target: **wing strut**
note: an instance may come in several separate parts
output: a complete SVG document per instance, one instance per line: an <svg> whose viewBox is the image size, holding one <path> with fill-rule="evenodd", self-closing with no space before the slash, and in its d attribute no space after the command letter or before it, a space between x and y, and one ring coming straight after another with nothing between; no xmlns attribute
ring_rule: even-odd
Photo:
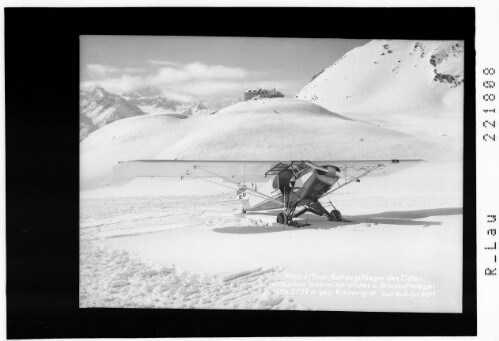
<svg viewBox="0 0 499 341"><path fill-rule="evenodd" d="M352 177L352 179L348 180L344 183L340 185L339 182L337 187L329 191L322 195L319 199L329 194L334 192L343 187L353 182L357 182L358 179L367 175L373 171L384 166L383 164L378 164L378 165L367 168L362 174L357 177Z"/></svg>
<svg viewBox="0 0 499 341"><path fill-rule="evenodd" d="M223 186L230 188L237 191L238 190L246 192L251 192L249 193L253 195L261 198L262 199L266 199L270 201L272 201L279 204L280 205L284 205L283 203L276 200L274 198L263 193L252 189L243 184L242 185L232 179L225 177L219 175L214 172L211 171L199 166L195 165L194 164L193 168L202 170L210 174L220 178L226 181L234 184L238 186L237 190L229 186L224 185L202 178L204 180Z"/></svg>

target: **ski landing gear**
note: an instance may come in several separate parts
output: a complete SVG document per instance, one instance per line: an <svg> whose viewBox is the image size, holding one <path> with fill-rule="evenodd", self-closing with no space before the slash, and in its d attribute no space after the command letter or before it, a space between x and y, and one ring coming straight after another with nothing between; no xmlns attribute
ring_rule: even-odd
<svg viewBox="0 0 499 341"><path fill-rule="evenodd" d="M341 222L348 222L342 216L341 212L333 206L333 210L329 212L317 201L316 201L309 204L299 212L295 213L296 205L293 205L286 210L286 212L279 213L276 220L278 224L281 224L299 228L308 224L303 225L293 219L294 218L298 217L307 212L311 212L317 215L322 216L326 216L330 221Z"/></svg>
<svg viewBox="0 0 499 341"><path fill-rule="evenodd" d="M280 189L283 196L283 200L285 208L284 212L278 214L276 220L278 224L288 225L295 227L300 227L293 219L295 210L298 202L292 203L291 200L291 194L293 193L293 189L296 181L287 180L283 185L282 180L278 184ZM290 177L293 175L291 174L288 176Z"/></svg>
<svg viewBox="0 0 499 341"><path fill-rule="evenodd" d="M278 224L280 224L293 227L296 228L300 228L305 226L309 226L310 224L297 221L293 220L291 217L287 217L284 213L279 213L276 220Z"/></svg>
<svg viewBox="0 0 499 341"><path fill-rule="evenodd" d="M335 209L333 209L329 214L329 220L334 221L342 221L342 216L340 211Z"/></svg>
<svg viewBox="0 0 499 341"><path fill-rule="evenodd" d="M337 222L345 221L342 216L340 211L336 209L336 208L331 201L330 199L329 201L330 205L334 208L333 209L328 215L329 220L332 221L339 221Z"/></svg>
<svg viewBox="0 0 499 341"><path fill-rule="evenodd" d="M283 213L279 213L277 216L277 223L285 225L287 225L288 220L285 214Z"/></svg>

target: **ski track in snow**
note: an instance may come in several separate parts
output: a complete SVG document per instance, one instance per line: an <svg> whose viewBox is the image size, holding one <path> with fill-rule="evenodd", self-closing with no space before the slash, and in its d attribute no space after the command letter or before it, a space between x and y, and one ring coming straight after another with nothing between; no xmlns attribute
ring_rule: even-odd
<svg viewBox="0 0 499 341"><path fill-rule="evenodd" d="M201 212L204 223L192 217L186 221L185 217L189 217L188 209L176 209L174 214L159 214L164 210L173 206L182 207L182 199L163 197L97 199L83 200L81 221L80 290L80 307L166 308L237 309L304 309L301 305L295 304L293 299L278 295L270 288L270 284L276 281L276 276L284 270L280 267L260 268L226 274L215 274L195 273L179 270L173 265L167 265L156 262L145 262L132 252L122 249L111 248L103 241L107 239L161 232L170 229L195 228L205 224L210 225L216 219L224 223L241 222L237 214L227 213L227 208L223 203L217 208ZM204 204L216 202L227 197L219 195L196 199ZM258 223L253 217L249 217L245 223L251 222ZM183 199L192 204L193 198Z"/></svg>
<svg viewBox="0 0 499 341"><path fill-rule="evenodd" d="M224 277L205 274L190 273L185 271L180 272L173 266L167 266L159 264L146 264L125 250L109 249L101 244L86 240L81 243L81 255L80 307L164 308L239 309L300 309L299 305L293 303L293 299L277 295L269 288L269 284L274 281L274 275L283 270L278 268L260 269L234 274Z"/></svg>

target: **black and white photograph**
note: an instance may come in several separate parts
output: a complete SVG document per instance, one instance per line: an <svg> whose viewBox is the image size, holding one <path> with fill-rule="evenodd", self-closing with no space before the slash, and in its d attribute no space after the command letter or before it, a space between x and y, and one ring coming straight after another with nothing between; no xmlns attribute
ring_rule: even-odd
<svg viewBox="0 0 499 341"><path fill-rule="evenodd" d="M41 7L24 0L5 0L3 45L5 98L5 177L6 335L7 339L273 337L361 339L367 337L432 338L453 336L487 341L497 334L497 146L496 137L497 4L493 0L453 2L449 0L418 4L403 0L396 6L385 1L353 2L313 0L303 4L279 0L226 3L222 1L90 2L63 4L49 0Z"/></svg>
<svg viewBox="0 0 499 341"><path fill-rule="evenodd" d="M79 181L79 308L119 308L271 310L372 312L461 313L463 308L463 176L464 52L467 47L462 40L309 38L212 36L80 35Z"/></svg>

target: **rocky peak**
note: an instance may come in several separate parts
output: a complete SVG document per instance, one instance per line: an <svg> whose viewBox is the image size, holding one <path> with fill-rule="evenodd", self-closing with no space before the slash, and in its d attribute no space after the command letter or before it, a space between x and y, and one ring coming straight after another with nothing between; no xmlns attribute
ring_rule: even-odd
<svg viewBox="0 0 499 341"><path fill-rule="evenodd" d="M109 95L109 94L102 86L98 85L97 85L92 92L91 97L93 99L98 101L101 100Z"/></svg>

